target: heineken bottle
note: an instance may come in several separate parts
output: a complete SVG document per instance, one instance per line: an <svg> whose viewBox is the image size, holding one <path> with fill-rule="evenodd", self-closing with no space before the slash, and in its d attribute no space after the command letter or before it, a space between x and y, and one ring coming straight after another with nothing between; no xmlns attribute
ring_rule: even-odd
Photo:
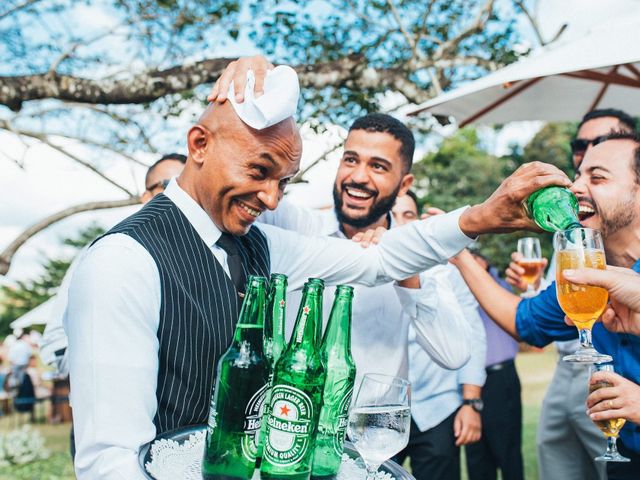
<svg viewBox="0 0 640 480"><path fill-rule="evenodd" d="M348 412L352 396L356 373L356 368L351 353L351 328L353 288L345 285L341 285L337 288L328 324L325 333L320 352L321 359L327 375L323 394L323 402L319 419L312 466L312 479L334 479L340 467L348 418Z"/></svg>
<svg viewBox="0 0 640 480"><path fill-rule="evenodd" d="M323 286L316 282L308 282L304 287L302 299L290 343L276 364L273 378L262 460L260 471L262 479L305 480L309 478L316 430L325 379L325 373L316 344L316 325L323 320L319 315L321 310Z"/></svg>
<svg viewBox="0 0 640 480"><path fill-rule="evenodd" d="M319 350L322 340L323 316L323 307L321 301L320 309L318 315L319 321L316 326L316 345ZM319 286L324 290L325 285L324 280L317 278L308 278L307 283L313 284L317 284Z"/></svg>
<svg viewBox="0 0 640 480"><path fill-rule="evenodd" d="M533 219L538 226L546 231L553 232L561 230L568 230L581 227L578 216L578 202L574 194L566 188L555 186L541 188L529 196L525 204L525 208L529 217Z"/></svg>
<svg viewBox="0 0 640 480"><path fill-rule="evenodd" d="M246 291L238 322L231 345L218 361L216 380L212 396L202 468L202 477L207 480L248 479L252 477L255 467L257 448L257 438L260 432L261 418L268 387L269 375L269 365L263 353L263 329L265 313L265 299L267 279L263 277L249 276Z"/></svg>
<svg viewBox="0 0 640 480"><path fill-rule="evenodd" d="M264 354L269 364L270 370L269 383L271 383L276 362L280 357L285 347L285 327L287 275L275 273L271 275L269 285L269 293L267 297L267 312L265 317L264 338ZM260 435L258 441L256 467L261 466L261 460L268 415L266 407L263 414ZM269 404L271 390L269 388L265 402L265 406Z"/></svg>

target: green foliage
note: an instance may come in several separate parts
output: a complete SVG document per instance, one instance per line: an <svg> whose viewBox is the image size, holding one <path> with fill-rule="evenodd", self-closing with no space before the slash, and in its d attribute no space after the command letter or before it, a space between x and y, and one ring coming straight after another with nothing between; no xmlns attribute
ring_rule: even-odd
<svg viewBox="0 0 640 480"><path fill-rule="evenodd" d="M428 154L420 161L414 164L412 171L416 178L415 190L424 205L439 207L444 210L451 210L466 204L471 205L485 200L499 185L501 181L523 163L536 160L554 164L563 169L570 175L570 150L568 144L575 130L572 124L548 124L542 128L524 148L522 153L517 148L508 156L496 157L489 154L481 147L476 131L470 128L461 129L454 135L444 140L437 152ZM539 236L544 255L549 259L552 253L551 235L546 233L534 234L527 232L518 232L510 235L485 235L478 239L475 247L482 251L500 271L504 271L510 260L510 253L515 250L517 239L526 236Z"/></svg>
<svg viewBox="0 0 640 480"><path fill-rule="evenodd" d="M31 280L19 281L15 287L4 286L0 287L0 296L2 300L2 311L0 315L0 335L4 336L11 333L10 323L16 319L40 305L54 295L62 281L65 274L71 263L72 259L63 257L47 259L43 266L43 273ZM76 236L63 239L62 244L79 249L91 242L98 236L104 233L104 229L96 225L92 225L79 232Z"/></svg>

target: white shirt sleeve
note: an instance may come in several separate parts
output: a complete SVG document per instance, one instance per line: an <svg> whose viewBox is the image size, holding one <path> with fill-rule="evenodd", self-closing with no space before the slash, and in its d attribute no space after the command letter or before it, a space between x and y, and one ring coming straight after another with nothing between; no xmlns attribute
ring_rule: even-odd
<svg viewBox="0 0 640 480"><path fill-rule="evenodd" d="M325 237L308 237L267 225L258 225L265 234L269 243L272 272L283 273L289 276L289 285L292 291L301 288L308 277L322 277L328 284L355 283L370 286L403 279L443 262L467 246L472 240L460 230L458 222L464 208L449 213L432 217L426 220L413 222L385 233L379 244L365 249L350 240Z"/></svg>
<svg viewBox="0 0 640 480"><path fill-rule="evenodd" d="M285 197L274 211L267 210L258 217L258 222L297 232L303 235L313 236L322 235L328 235L332 234L338 230L339 226L336 218L332 211L323 211L302 207L290 201Z"/></svg>
<svg viewBox="0 0 640 480"><path fill-rule="evenodd" d="M486 372L485 368L486 360L486 352L487 346L485 329L482 320L477 310L478 304L475 298L464 281L457 268L449 266L449 279L453 288L454 294L462 309L465 318L470 327L470 359L462 368L458 370L458 383L483 386L486 379Z"/></svg>
<svg viewBox="0 0 640 480"><path fill-rule="evenodd" d="M156 432L153 420L157 409L156 390L158 367L158 342L157 335L160 305L160 283L158 270L150 254L137 242L126 235L114 234L101 239L93 246L77 269L70 286L65 328L69 339L71 402L73 409L76 447L75 468L78 479L113 479L132 480L145 478L138 464L138 452L141 446L153 440Z"/></svg>
<svg viewBox="0 0 640 480"><path fill-rule="evenodd" d="M471 334L471 328L464 315L463 311L456 298L445 271L438 268L438 272L432 274L420 276L421 285L419 289L404 288L396 285L395 289L404 311L411 319L416 335L416 341L437 364L444 368L453 370L461 368L470 359L470 350L469 345Z"/></svg>

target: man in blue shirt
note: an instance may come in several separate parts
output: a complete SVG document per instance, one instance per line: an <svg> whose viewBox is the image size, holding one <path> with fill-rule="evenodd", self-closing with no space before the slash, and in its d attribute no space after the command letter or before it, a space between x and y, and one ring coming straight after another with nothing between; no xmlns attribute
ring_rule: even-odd
<svg viewBox="0 0 640 480"><path fill-rule="evenodd" d="M603 236L608 264L640 270L640 161L640 138L633 134L621 133L608 136L606 140L589 150L577 170L575 180L571 190L577 196L580 206L580 219L584 227L599 229ZM565 340L577 337L577 329L564 323L564 313L557 302L555 284L551 285L536 297L529 299L522 299L502 289L473 259L469 253L463 253L454 261L480 304L498 324L515 338L541 347L555 340ZM622 332L609 331L600 323L593 328L593 338L596 349L613 357L616 371L636 383L640 383L640 337ZM607 468L609 480L638 478L640 466L640 426L628 422L622 430L619 443L622 454L632 459L631 463L608 463Z"/></svg>

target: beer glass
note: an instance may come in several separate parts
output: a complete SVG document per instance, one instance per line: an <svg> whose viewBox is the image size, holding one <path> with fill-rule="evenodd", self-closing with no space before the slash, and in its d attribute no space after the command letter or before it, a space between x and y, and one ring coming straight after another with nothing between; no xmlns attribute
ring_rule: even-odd
<svg viewBox="0 0 640 480"><path fill-rule="evenodd" d="M586 285L573 284L564 278L562 271L569 269L588 268L605 269L606 263L602 238L599 231L586 228L577 228L570 230L557 232L554 236L554 247L557 255L556 280L557 297L560 306L568 318L572 321L579 331L580 347L577 351L570 355L563 357L563 361L589 363L612 362L612 357L596 351L592 343L591 328L607 306L608 292L604 288Z"/></svg>
<svg viewBox="0 0 640 480"><path fill-rule="evenodd" d="M596 461L609 462L628 462L631 460L619 454L617 447L617 440L619 433L626 421L624 418L618 418L616 419L602 420L594 422L607 438L607 449L604 454L595 458ZM614 368L612 363L597 363L590 366L590 378L595 372L602 371L614 372ZM605 381L600 381L594 384L589 383L589 393L604 387L612 387L613 385Z"/></svg>
<svg viewBox="0 0 640 480"><path fill-rule="evenodd" d="M384 462L402 450L407 445L409 438L411 416L410 411L410 382L402 378L379 374L366 374L362 381L355 401L350 411L347 432L351 441L362 458L365 464L367 472L367 480L375 479L379 466Z"/></svg>
<svg viewBox="0 0 640 480"><path fill-rule="evenodd" d="M517 247L517 251L523 257L516 263L525 270L522 277L527 284L527 290L522 293L522 297L530 297L534 296L536 291L535 284L542 272L543 264L539 239L535 237L525 237L518 240Z"/></svg>

